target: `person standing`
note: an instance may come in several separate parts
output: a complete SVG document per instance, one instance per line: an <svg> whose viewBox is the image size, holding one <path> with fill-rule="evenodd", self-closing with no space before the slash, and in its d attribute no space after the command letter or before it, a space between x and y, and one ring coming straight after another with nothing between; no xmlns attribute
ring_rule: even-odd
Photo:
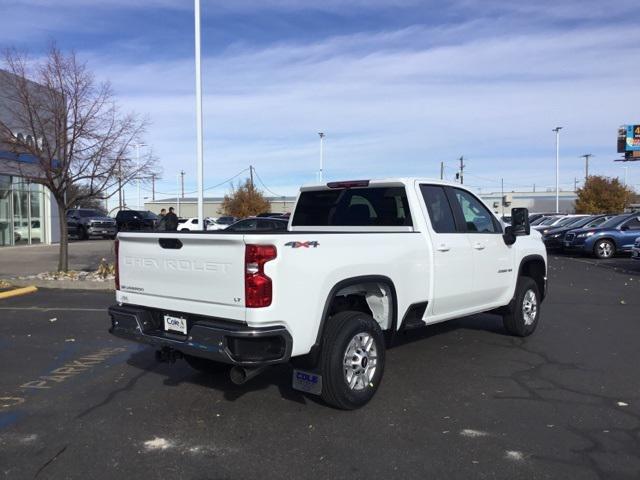
<svg viewBox="0 0 640 480"><path fill-rule="evenodd" d="M169 211L163 218L163 222L165 227L164 230L169 231L177 231L178 223L178 217L174 212L174 208L170 206Z"/></svg>
<svg viewBox="0 0 640 480"><path fill-rule="evenodd" d="M158 222L156 226L156 230L161 231L165 231L166 229L165 221L166 219L166 209L162 208L159 214L159 218Z"/></svg>

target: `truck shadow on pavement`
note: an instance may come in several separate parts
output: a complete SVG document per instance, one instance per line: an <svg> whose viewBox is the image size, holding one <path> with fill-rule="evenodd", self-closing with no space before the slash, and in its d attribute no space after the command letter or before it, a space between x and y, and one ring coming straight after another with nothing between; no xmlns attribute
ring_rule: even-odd
<svg viewBox="0 0 640 480"><path fill-rule="evenodd" d="M249 394L274 387L278 389L280 397L286 400L301 404L313 403L325 405L319 396L307 394L294 390L291 385L292 368L289 364L275 365L243 385L236 385L230 380L228 372L206 373L193 369L183 360L177 360L174 364L155 361L155 348L149 347L133 353L127 360L127 364L137 369L163 377L163 385L171 387L176 387L186 383L222 392L224 400L233 402ZM398 347L408 344L424 341L427 349L428 339L442 335L459 329L484 331L502 336L508 336L502 326L501 318L494 315L474 315L434 325L427 326L399 333L394 341L392 348Z"/></svg>
<svg viewBox="0 0 640 480"><path fill-rule="evenodd" d="M291 388L292 369L289 364L275 365L242 385L236 385L230 380L228 372L216 372L208 373L199 371L192 368L183 360L177 360L174 364L155 361L155 350L150 347L132 354L127 361L128 365L164 377L163 384L170 387L176 387L184 383L188 383L222 392L225 400L233 402L250 393L268 389L274 386L278 389L280 395L283 399L305 405L308 401L315 403L322 403L319 397L308 396Z"/></svg>

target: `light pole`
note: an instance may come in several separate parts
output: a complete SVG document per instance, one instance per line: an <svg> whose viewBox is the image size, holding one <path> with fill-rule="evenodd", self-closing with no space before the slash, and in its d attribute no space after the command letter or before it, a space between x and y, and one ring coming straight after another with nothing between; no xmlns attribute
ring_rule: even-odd
<svg viewBox="0 0 640 480"><path fill-rule="evenodd" d="M197 164L197 220L198 230L204 230L204 214L203 191L203 124L202 101L202 86L201 63L201 52L200 48L201 44L200 33L200 0L194 0L195 34L195 66L196 110Z"/></svg>
<svg viewBox="0 0 640 480"><path fill-rule="evenodd" d="M138 168L137 179L137 210L143 210L141 204L141 199L140 176L140 170L139 172L140 166L140 147L148 146L147 144L141 143L135 143L134 146L136 150L136 167Z"/></svg>
<svg viewBox="0 0 640 480"><path fill-rule="evenodd" d="M585 154L580 157L583 158L585 159L585 185L589 175L589 159L595 155L588 153L590 154Z"/></svg>
<svg viewBox="0 0 640 480"><path fill-rule="evenodd" d="M559 211L559 132L563 127L558 126L552 130L556 133L556 191L556 207L555 212L558 213Z"/></svg>
<svg viewBox="0 0 640 480"><path fill-rule="evenodd" d="M318 134L320 138L320 161L319 178L319 182L323 182L323 142L326 135L322 132L319 132Z"/></svg>

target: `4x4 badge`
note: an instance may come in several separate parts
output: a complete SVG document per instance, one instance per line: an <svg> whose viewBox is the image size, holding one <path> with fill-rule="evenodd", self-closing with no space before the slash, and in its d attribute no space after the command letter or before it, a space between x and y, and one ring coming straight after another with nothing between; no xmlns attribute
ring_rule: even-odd
<svg viewBox="0 0 640 480"><path fill-rule="evenodd" d="M311 247L315 248L319 246L319 242L315 241L307 241L303 242L297 241L293 241L285 243L285 246L289 246L293 248L307 248Z"/></svg>

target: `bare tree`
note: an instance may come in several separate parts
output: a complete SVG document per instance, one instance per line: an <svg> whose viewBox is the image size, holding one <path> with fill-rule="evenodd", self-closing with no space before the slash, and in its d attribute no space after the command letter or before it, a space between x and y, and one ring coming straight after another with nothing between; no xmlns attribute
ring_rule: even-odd
<svg viewBox="0 0 640 480"><path fill-rule="evenodd" d="M147 120L133 113L124 113L117 107L110 83L97 81L85 63L80 61L74 52L65 55L53 44L44 59L36 60L14 49L6 51L4 57L6 70L0 79L7 93L7 110L0 118L0 140L17 156L11 164L16 174L48 187L58 207L60 231L59 270L68 271L68 244L66 210L87 198L109 198L114 192L113 187L120 182L124 185L134 179L148 179L155 171L155 159L150 155L142 156L139 163L131 159L134 144L139 143L147 125ZM20 161L21 156L29 158L28 162Z"/></svg>

